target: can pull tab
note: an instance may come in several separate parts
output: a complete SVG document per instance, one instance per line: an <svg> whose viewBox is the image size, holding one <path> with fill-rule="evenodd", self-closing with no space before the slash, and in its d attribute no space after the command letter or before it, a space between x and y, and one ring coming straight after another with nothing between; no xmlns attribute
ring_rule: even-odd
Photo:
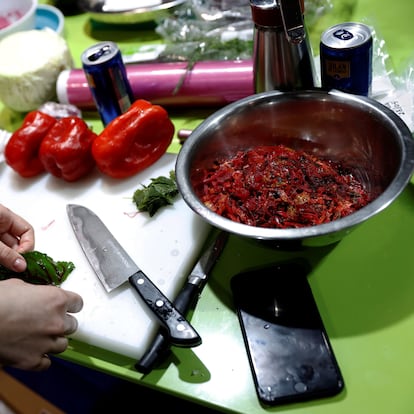
<svg viewBox="0 0 414 414"><path fill-rule="evenodd" d="M101 58L102 58L102 56L108 55L111 53L111 49L109 45L104 45L104 46L100 48L89 56L86 58L91 62L95 62Z"/></svg>
<svg viewBox="0 0 414 414"><path fill-rule="evenodd" d="M300 43L305 39L306 33L304 25L302 9L300 0L278 0L283 24L286 37L289 42L296 44Z"/></svg>

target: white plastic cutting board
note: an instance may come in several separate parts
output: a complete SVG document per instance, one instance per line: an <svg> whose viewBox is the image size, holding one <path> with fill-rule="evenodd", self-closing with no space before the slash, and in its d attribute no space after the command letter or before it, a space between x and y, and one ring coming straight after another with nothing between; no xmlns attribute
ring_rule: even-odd
<svg viewBox="0 0 414 414"><path fill-rule="evenodd" d="M136 292L127 283L108 294L100 283L86 259L74 234L66 213L66 203L85 205L97 214L140 267L165 295L173 299L182 286L198 255L210 227L192 211L179 196L173 205L160 210L152 218L146 213L139 213L131 200L135 190L149 184L151 178L168 175L175 165L176 154L165 154L157 163L132 178L120 180L110 179L97 172L85 180L69 183L46 174L30 179L22 178L4 163L0 163L0 202L28 220L35 228L36 242L35 249L45 253L57 261L72 261L76 268L61 287L80 293L84 301L83 310L76 315L80 325L73 338L95 346L137 359L143 354L159 327L157 318L153 316Z"/></svg>

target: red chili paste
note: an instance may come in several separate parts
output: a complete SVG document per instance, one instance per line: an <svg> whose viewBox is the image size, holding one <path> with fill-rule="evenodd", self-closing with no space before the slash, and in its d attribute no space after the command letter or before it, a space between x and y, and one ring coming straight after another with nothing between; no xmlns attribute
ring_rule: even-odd
<svg viewBox="0 0 414 414"><path fill-rule="evenodd" d="M320 159L306 152L292 149L283 145L260 146L244 151L239 151L234 157L216 162L213 168L205 171L197 190L199 196L206 206L218 214L237 222L253 226L271 228L295 228L322 224L348 215L366 205L372 199L361 183L355 178L351 171L334 162Z"/></svg>

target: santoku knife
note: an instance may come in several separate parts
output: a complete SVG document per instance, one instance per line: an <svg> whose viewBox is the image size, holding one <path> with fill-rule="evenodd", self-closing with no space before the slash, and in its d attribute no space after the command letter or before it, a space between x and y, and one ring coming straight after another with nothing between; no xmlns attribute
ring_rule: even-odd
<svg viewBox="0 0 414 414"><path fill-rule="evenodd" d="M193 268L186 281L174 301L174 305L181 312L186 315L190 308L195 306L197 300L206 283L211 271L221 254L227 242L229 234L224 231L219 231L208 245ZM171 343L164 332L160 329L150 346L141 358L134 366L139 372L147 374L168 355L170 349Z"/></svg>
<svg viewBox="0 0 414 414"><path fill-rule="evenodd" d="M75 234L90 264L105 288L109 292L118 287L128 280L141 297L145 303L154 313L167 330L169 339L173 345L183 347L192 347L201 344L201 338L195 330L182 314L142 271L135 263L96 214L84 206L69 204L67 208L67 213Z"/></svg>

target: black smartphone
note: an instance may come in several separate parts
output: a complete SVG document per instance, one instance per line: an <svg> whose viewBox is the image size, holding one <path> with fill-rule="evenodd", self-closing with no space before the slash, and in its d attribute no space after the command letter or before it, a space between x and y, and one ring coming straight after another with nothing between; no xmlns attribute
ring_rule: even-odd
<svg viewBox="0 0 414 414"><path fill-rule="evenodd" d="M307 268L301 261L293 261L244 272L236 275L231 279L231 288L259 400L264 404L271 405L309 400L336 395L344 388L344 382L342 376L307 278L308 272Z"/></svg>

